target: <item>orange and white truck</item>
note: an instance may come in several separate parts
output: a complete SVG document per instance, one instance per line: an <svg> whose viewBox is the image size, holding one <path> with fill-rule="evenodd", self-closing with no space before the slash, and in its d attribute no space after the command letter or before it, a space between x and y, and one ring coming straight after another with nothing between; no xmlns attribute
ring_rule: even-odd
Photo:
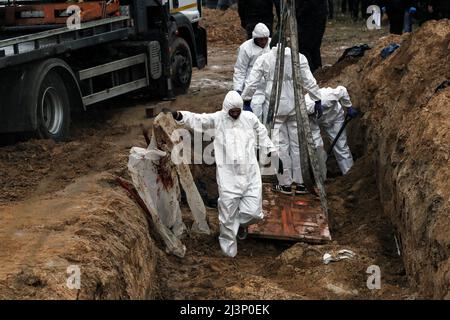
<svg viewBox="0 0 450 320"><path fill-rule="evenodd" d="M156 96L170 98L186 92L190 85L193 68L203 68L207 63L207 33L199 24L201 17L201 0L126 0L88 1L80 2L0 0L0 133L11 132L33 132L40 138L63 140L69 136L71 113L85 110L96 103L134 91L144 90Z"/></svg>

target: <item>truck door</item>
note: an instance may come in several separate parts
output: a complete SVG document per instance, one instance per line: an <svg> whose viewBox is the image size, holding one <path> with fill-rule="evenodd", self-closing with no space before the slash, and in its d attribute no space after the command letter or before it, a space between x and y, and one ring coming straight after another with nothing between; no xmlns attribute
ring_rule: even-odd
<svg viewBox="0 0 450 320"><path fill-rule="evenodd" d="M199 4L197 0L170 0L170 13L172 14L176 13L180 13L184 15L188 18L191 23L194 23L199 21L201 17L201 4Z"/></svg>

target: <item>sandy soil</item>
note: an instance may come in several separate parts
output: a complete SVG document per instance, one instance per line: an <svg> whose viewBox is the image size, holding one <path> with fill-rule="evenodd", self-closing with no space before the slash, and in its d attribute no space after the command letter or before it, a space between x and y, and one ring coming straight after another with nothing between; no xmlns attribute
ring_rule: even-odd
<svg viewBox="0 0 450 320"><path fill-rule="evenodd" d="M449 224L450 220L449 167L449 115L450 95L449 87L437 90L450 76L450 22L447 20L427 22L418 32L401 36L390 36L383 39L359 61L348 61L334 67L320 76L322 82L335 85L344 83L355 98L354 104L361 107L365 114L362 121L353 124L350 136L356 151L370 155L374 164L378 189L380 194L383 210L387 213L399 235L407 273L412 284L427 296L435 298L449 298L450 286L450 239ZM384 61L380 56L381 49L393 42L399 43L401 47Z"/></svg>
<svg viewBox="0 0 450 320"><path fill-rule="evenodd" d="M136 205L111 182L111 175L128 178L126 166L129 149L133 146L144 146L144 140L140 134L139 124L152 125L146 118L144 108L156 104L137 98L115 100L91 111L74 123L72 140L68 142L33 141L11 144L0 148L0 261L0 298L101 298L224 299L411 299L420 297L418 291L410 287L402 259L398 256L394 238L394 230L383 210L378 191L373 157L359 157L354 169L348 176L333 178L327 185L334 230L332 243L322 246L250 239L239 244L239 256L233 260L221 255L217 239L218 233L217 209L207 209L214 234L207 236L188 234L184 238L188 251L185 260L166 255L158 249L160 245L149 236L147 220ZM190 93L169 104L172 109L210 112L220 109L225 92L230 89L237 44L242 40L243 31L237 27L231 30L237 37L222 37L207 12L206 25L213 29L208 68L195 72ZM386 33L385 29L372 34L351 23L331 22L328 27L323 49L325 64L332 64L339 58L345 47L360 43L371 43ZM88 272L79 292L70 291L65 288L66 264L82 264ZM323 253L339 249L351 249L357 254L355 259L324 265L321 261ZM366 268L377 264L382 270L382 290L368 290ZM213 197L216 193L213 167L197 167L193 169L195 177L202 177ZM363 155L360 141L354 141L357 156ZM236 16L229 12L226 20L236 22ZM185 219L189 226L189 214L184 207ZM16 240L26 233L24 240Z"/></svg>

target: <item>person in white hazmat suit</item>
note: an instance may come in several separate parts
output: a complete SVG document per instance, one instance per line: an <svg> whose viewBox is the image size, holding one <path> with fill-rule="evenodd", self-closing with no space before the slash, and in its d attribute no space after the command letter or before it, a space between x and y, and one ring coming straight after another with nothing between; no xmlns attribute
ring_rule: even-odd
<svg viewBox="0 0 450 320"><path fill-rule="evenodd" d="M277 174L279 184L274 187L274 191L280 192L286 194L292 194L291 186L294 181L297 184L296 193L301 194L308 193L303 181L300 160L300 153L295 110L294 82L292 72L291 50L286 46L285 53L284 77L279 108L274 120L274 127L272 139L279 150L280 157L283 163L284 170L283 174ZM243 100L247 101L251 100L261 81L266 81L265 96L265 111L268 107L274 81L276 60L277 60L278 45L273 47L270 52L264 54L257 59L251 72L242 96ZM310 93L310 97L315 101L315 109L318 117L321 117L321 98L318 85L310 70L308 62L304 55L300 54L300 73L304 89Z"/></svg>
<svg viewBox="0 0 450 320"><path fill-rule="evenodd" d="M267 153L277 154L277 149L270 139L265 127L252 112L243 112L243 100L237 91L230 91L225 97L222 110L212 114L197 114L184 111L171 113L175 120L186 127L197 131L204 132L209 129L214 129L214 155L217 167L217 179L219 195L218 204L219 211L220 231L219 241L223 253L230 257L235 257L237 253L237 245L236 236L246 234L246 227L263 219L262 202L262 183L259 165L256 156L255 146L257 136L260 148L264 148ZM278 165L282 167L281 160Z"/></svg>
<svg viewBox="0 0 450 320"><path fill-rule="evenodd" d="M261 55L270 51L270 31L264 23L260 23L255 26L252 34L253 38L245 42L239 47L237 60L234 68L233 87L234 90L240 93L243 91L246 86L249 76L255 62ZM262 82L258 87L251 101L244 105L244 110L252 111L259 119L259 120L263 122L263 107L265 99L265 83Z"/></svg>
<svg viewBox="0 0 450 320"><path fill-rule="evenodd" d="M320 129L324 130L330 140L334 141L345 121L345 116L344 107L347 111L347 115L350 119L359 116L359 111L353 107L350 97L347 90L344 86L339 86L335 88L320 88L321 99L322 97L323 114L320 119L310 119L311 127L313 135L313 139L316 147L319 151L319 158L321 162L321 166L324 166L324 177L326 177L326 165L327 155L324 149L324 145ZM342 133L333 150L339 167L343 175L347 174L352 167L354 163L351 151L347 143L347 138L345 130ZM314 102L308 93L305 98L309 114L314 112Z"/></svg>

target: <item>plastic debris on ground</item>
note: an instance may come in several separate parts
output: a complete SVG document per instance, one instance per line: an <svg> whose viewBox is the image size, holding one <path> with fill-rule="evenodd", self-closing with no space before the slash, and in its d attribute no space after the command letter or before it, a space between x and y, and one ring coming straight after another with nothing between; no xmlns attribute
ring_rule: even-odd
<svg viewBox="0 0 450 320"><path fill-rule="evenodd" d="M383 49L382 50L380 54L380 56L383 58L381 59L385 59L389 56L399 48L400 48L400 45L396 43L391 43L391 44Z"/></svg>
<svg viewBox="0 0 450 320"><path fill-rule="evenodd" d="M344 53L342 55L338 60L338 63L348 57L363 57L364 55L366 50L370 50L371 48L370 46L366 44L361 44L363 45L358 45L345 49Z"/></svg>
<svg viewBox="0 0 450 320"><path fill-rule="evenodd" d="M343 250L341 250L336 253L325 253L323 257L323 262L324 264L328 264L331 262L336 262L347 259L351 259L355 258L356 254L353 251L345 249Z"/></svg>

